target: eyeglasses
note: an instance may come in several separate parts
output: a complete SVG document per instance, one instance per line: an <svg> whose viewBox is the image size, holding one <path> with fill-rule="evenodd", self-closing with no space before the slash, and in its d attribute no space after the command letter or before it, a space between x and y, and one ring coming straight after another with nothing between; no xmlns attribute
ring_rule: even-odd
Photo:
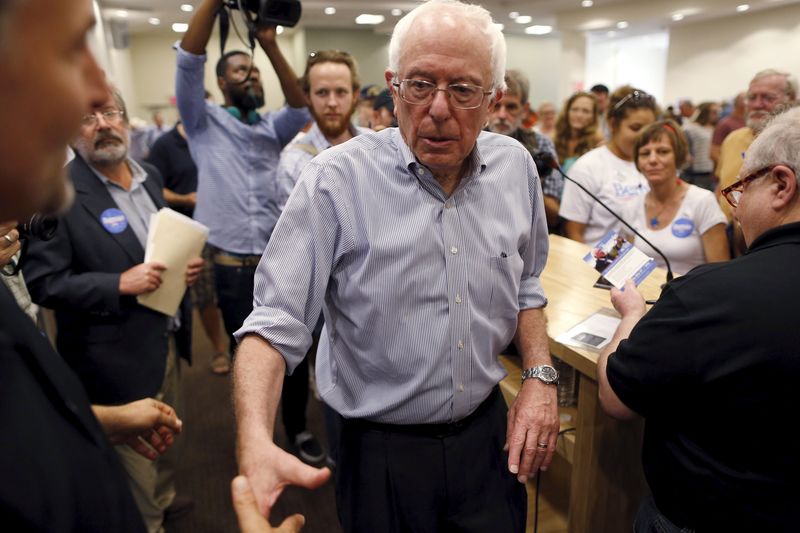
<svg viewBox="0 0 800 533"><path fill-rule="evenodd" d="M621 108L629 103L651 105L653 104L654 100L653 96L643 91L637 90L633 90L614 105L612 109L612 114L616 113Z"/></svg>
<svg viewBox="0 0 800 533"><path fill-rule="evenodd" d="M735 182L721 191L721 193L732 207L736 208L738 204L744 189L744 185L749 182L768 174L778 165L770 165L754 172Z"/></svg>
<svg viewBox="0 0 800 533"><path fill-rule="evenodd" d="M96 111L90 114L84 115L82 118L82 125L87 126L94 126L99 122L98 115L102 117L104 121L110 124L115 124L120 122L124 116L124 112L119 110L108 110L104 111Z"/></svg>
<svg viewBox="0 0 800 533"><path fill-rule="evenodd" d="M429 105L437 91L443 91L447 93L454 108L461 109L474 109L480 107L485 96L493 93L493 91L485 91L483 87L464 83L454 83L449 85L444 89L438 88L433 82L417 79L404 79L392 84L398 88L399 95L406 102L413 105Z"/></svg>

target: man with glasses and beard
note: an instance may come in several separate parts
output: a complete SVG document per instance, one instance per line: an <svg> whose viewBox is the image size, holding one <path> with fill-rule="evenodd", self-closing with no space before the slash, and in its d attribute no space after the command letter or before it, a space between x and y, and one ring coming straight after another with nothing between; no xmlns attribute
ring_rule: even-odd
<svg viewBox="0 0 800 533"><path fill-rule="evenodd" d="M275 195L278 215L282 210L304 167L319 153L332 146L338 145L361 133L371 133L370 129L353 126L351 120L358 101L360 82L356 62L349 53L335 50L327 50L310 53L301 83L314 122L307 134L289 146L282 152L277 174L278 191ZM318 462L325 458L325 454L317 439L306 430L306 409L309 390L308 383L309 365L307 356L290 376L284 378L281 407L283 421L289 441L303 460L311 463ZM337 445L334 437L331 441L331 459L335 462ZM329 422L329 434L336 435L335 422L331 425L332 417L325 417ZM315 337L318 337L321 327L321 320L315 329Z"/></svg>
<svg viewBox="0 0 800 533"><path fill-rule="evenodd" d="M118 91L113 90L83 118L79 134L72 145L78 155L68 168L76 193L75 203L60 219L55 235L50 241L32 240L23 268L34 302L54 310L58 329L56 343L60 353L82 381L93 404L116 405L147 397L155 397L181 411L178 355L190 361L191 309L187 294L177 315L172 318L138 304L136 297L159 288L165 265L143 261L150 217L166 205L163 198L161 176L153 166L136 163L129 155L129 129L125 105ZM188 510L191 504L186 498L176 499L174 484L174 449L152 462L126 446L117 446L116 451L126 469L134 498L150 532L160 531L165 513L176 514ZM186 273L187 286L195 281L202 267L202 260L198 258L191 261Z"/></svg>
<svg viewBox="0 0 800 533"><path fill-rule="evenodd" d="M277 46L275 26L265 26L255 35L275 70L288 105L273 113L259 114L257 110L264 105L264 95L259 70L252 63L249 55L239 51L226 52L215 65L218 85L224 97L224 106L218 106L205 100L204 82L205 48L209 41L217 13L223 4L223 0L204 0L197 8L188 29L177 49L176 100L187 136L190 150L198 169L197 201L193 217L211 229L208 240L213 252L218 304L229 336L238 329L252 309L253 279L257 263L266 246L278 217L274 204L276 171L281 151L309 120L305 99L294 72ZM230 350L236 345L230 336Z"/></svg>

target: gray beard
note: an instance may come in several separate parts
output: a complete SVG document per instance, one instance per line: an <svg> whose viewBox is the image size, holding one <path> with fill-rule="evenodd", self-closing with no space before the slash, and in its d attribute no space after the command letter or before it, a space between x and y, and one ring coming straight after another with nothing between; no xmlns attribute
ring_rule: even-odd
<svg viewBox="0 0 800 533"><path fill-rule="evenodd" d="M118 164L126 159L128 154L128 147L123 144L108 146L98 149L92 154L91 161L92 164L98 166L110 166Z"/></svg>

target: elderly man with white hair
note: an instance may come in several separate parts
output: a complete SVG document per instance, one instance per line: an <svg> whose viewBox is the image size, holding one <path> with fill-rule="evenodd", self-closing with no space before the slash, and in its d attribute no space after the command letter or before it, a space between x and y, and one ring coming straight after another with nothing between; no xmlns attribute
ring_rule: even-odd
<svg viewBox="0 0 800 533"><path fill-rule="evenodd" d="M526 515L525 481L551 462L558 434L555 370L551 367L543 308L547 303L539 278L547 257L548 241L541 187L531 154L513 138L480 131L504 91L505 43L486 10L451 0L434 0L421 5L399 21L392 36L385 78L394 100L399 127L356 138L325 151L306 166L275 229L257 272L253 312L236 335L241 341L236 360L234 397L238 424L239 468L248 478L264 513L289 483L313 488L327 481L330 471L313 469L276 447L272 435L283 374L293 371L307 351L320 308L326 317L317 357L317 381L322 398L341 416L343 426L336 482L339 512L345 531L524 531ZM497 387L506 374L496 355L514 339L522 356L526 380L509 411Z"/></svg>
<svg viewBox="0 0 800 533"><path fill-rule="evenodd" d="M730 204L748 247L744 256L728 262L703 265L667 285L660 299L650 311L631 282L622 291L612 290L612 302L623 318L614 338L597 362L601 406L611 415L622 419L642 415L646 420L642 463L653 496L642 505L633 530L637 532L720 531L797 531L795 493L800 464L797 454L800 440L793 432L783 433L769 444L769 428L779 428L795 416L796 390L800 375L800 330L794 325L800 290L800 280L795 274L800 253L800 107L775 117L750 146L737 180L721 192Z"/></svg>

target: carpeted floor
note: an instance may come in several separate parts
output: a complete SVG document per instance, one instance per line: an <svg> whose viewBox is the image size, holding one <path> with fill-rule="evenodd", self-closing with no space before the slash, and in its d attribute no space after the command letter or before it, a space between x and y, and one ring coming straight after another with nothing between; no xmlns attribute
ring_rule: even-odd
<svg viewBox="0 0 800 533"><path fill-rule="evenodd" d="M177 486L179 493L190 496L196 504L192 512L166 524L165 528L168 533L218 533L237 532L238 528L230 497L230 482L237 472L234 449L235 444L234 419L231 404L230 376L219 377L208 370L212 350L200 326L199 317L195 313L193 367L183 366L184 411L181 415L184 422L184 431L180 438L181 461L177 474ZM337 533L341 531L336 514L333 483L330 482L314 492L289 486L280 498L272 512L270 522L275 526L287 516L299 512L307 517L303 533ZM325 436L321 404L311 397L308 410L308 428L324 442ZM276 441L285 449L289 449L280 417L276 429Z"/></svg>

